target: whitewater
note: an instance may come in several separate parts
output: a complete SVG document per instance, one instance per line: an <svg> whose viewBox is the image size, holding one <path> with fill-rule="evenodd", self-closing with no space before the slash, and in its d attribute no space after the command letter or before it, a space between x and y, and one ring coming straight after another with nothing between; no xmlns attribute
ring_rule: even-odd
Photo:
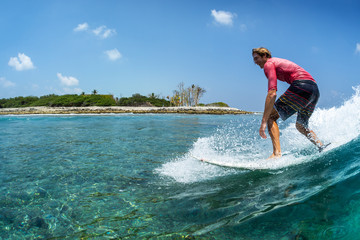
<svg viewBox="0 0 360 240"><path fill-rule="evenodd" d="M257 134L259 122L257 118L252 118L242 122L233 121L217 130L212 136L199 138L193 145L189 152L164 165L159 171L163 174L171 177L180 182L188 182L199 181L233 172L232 170L212 166L206 163L199 162L198 158L204 158L229 167L247 168L251 170L279 170L296 165L307 163L328 155L335 149L349 143L360 136L360 86L352 88L355 92L353 96L347 100L339 107L335 107L328 109L317 108L311 118L309 125L317 134L324 143L331 143L322 154L318 153L316 148L295 129L295 117L285 122L279 121L281 133L280 139L284 157L274 160L268 160L267 158L271 153L270 137L266 140L261 139ZM180 173L178 169L184 169Z"/></svg>
<svg viewBox="0 0 360 240"><path fill-rule="evenodd" d="M279 121L280 133L280 140L284 156L278 159L266 159L272 152L271 139L263 140L258 135L258 130L261 118L255 116L239 121L235 119L219 128L210 136L198 138L187 153L170 161L157 170L161 174L170 178L179 183L188 184L203 182L219 182L223 183L224 179L235 179L236 182L225 183L233 186L238 205L231 212L231 217L221 217L222 220L195 232L201 234L228 225L235 225L278 208L303 202L315 195L327 190L338 183L358 175L360 171L360 107L360 86L353 88L354 94L340 106L327 109L316 109L309 124L323 142L332 144L324 152L318 153L317 148L295 129L295 117L285 122ZM199 157L210 160L223 167L199 161Z"/></svg>

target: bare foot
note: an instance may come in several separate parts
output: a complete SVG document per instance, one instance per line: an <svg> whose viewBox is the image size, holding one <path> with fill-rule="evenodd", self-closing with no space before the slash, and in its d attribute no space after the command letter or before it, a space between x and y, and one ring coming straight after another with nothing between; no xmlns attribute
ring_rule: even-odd
<svg viewBox="0 0 360 240"><path fill-rule="evenodd" d="M267 159L276 159L281 157L281 153L276 154L274 153Z"/></svg>

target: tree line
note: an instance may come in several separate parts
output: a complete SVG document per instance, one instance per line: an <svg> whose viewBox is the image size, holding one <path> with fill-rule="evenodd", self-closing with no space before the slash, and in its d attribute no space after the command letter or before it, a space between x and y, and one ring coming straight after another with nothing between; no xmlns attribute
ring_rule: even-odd
<svg viewBox="0 0 360 240"><path fill-rule="evenodd" d="M40 106L55 107L69 107L92 106L112 106L116 105L116 102L112 95L84 95L86 94L78 95L74 94L64 95L58 95L53 94L39 97L34 96L9 98L10 99L0 99L0 108L12 108Z"/></svg>
<svg viewBox="0 0 360 240"><path fill-rule="evenodd" d="M0 108L8 108L31 107L41 106L54 107L75 107L98 106L156 106L154 107L170 106L170 102L164 99L143 96L137 93L132 95L132 97L114 98L113 95L78 95L74 94L64 95L57 95L53 94L39 97L34 96L22 97L18 97L6 99L0 99Z"/></svg>
<svg viewBox="0 0 360 240"><path fill-rule="evenodd" d="M98 94L97 90L93 90L91 95L83 93L79 95L75 94L59 95L52 94L39 97L34 96L22 97L17 97L6 99L0 99L0 108L8 108L31 107L39 106L56 107L74 107L97 106L153 106L157 107L180 106L217 106L221 107L228 106L227 104L221 102L209 104L200 104L199 101L206 91L206 90L194 84L186 88L183 82L178 85L178 89L173 91L173 96L166 96L167 100L159 95L152 93L147 96L144 96L138 93L134 94L130 97L124 97L118 98L111 95L102 95Z"/></svg>

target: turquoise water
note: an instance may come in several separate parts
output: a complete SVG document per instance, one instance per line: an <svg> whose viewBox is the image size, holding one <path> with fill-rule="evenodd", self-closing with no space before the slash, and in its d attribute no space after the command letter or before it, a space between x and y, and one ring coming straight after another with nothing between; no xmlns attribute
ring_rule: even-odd
<svg viewBox="0 0 360 240"><path fill-rule="evenodd" d="M272 153L270 139L263 140L257 135L261 115L120 115L68 115L0 116L0 239L184 239L359 239L360 231L360 125L359 94L356 88L356 93L339 108L319 109L315 112L310 125L325 142L332 142L328 150L320 154L294 128L294 119L279 123L281 131L281 143L285 157L271 162L263 160ZM251 166L251 170L216 166L198 161L193 156L234 163L240 166Z"/></svg>

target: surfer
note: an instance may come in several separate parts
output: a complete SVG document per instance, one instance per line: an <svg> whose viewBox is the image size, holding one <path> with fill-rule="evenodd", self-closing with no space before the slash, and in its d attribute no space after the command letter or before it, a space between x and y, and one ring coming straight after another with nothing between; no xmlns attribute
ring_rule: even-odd
<svg viewBox="0 0 360 240"><path fill-rule="evenodd" d="M265 103L265 107L259 133L262 138L267 138L265 130L268 126L268 131L272 141L273 149L273 153L269 158L281 157L280 137L279 128L276 121L280 118L284 121L297 112L296 128L299 132L307 137L311 142L317 146L320 152L327 146L321 142L313 131L309 129L308 124L310 118L318 101L320 94L316 82L310 74L298 65L288 60L279 58L272 57L270 51L262 47L252 49L252 54L254 62L262 68L268 80L268 91ZM290 87L283 93L276 102L277 80L283 81L289 83Z"/></svg>

